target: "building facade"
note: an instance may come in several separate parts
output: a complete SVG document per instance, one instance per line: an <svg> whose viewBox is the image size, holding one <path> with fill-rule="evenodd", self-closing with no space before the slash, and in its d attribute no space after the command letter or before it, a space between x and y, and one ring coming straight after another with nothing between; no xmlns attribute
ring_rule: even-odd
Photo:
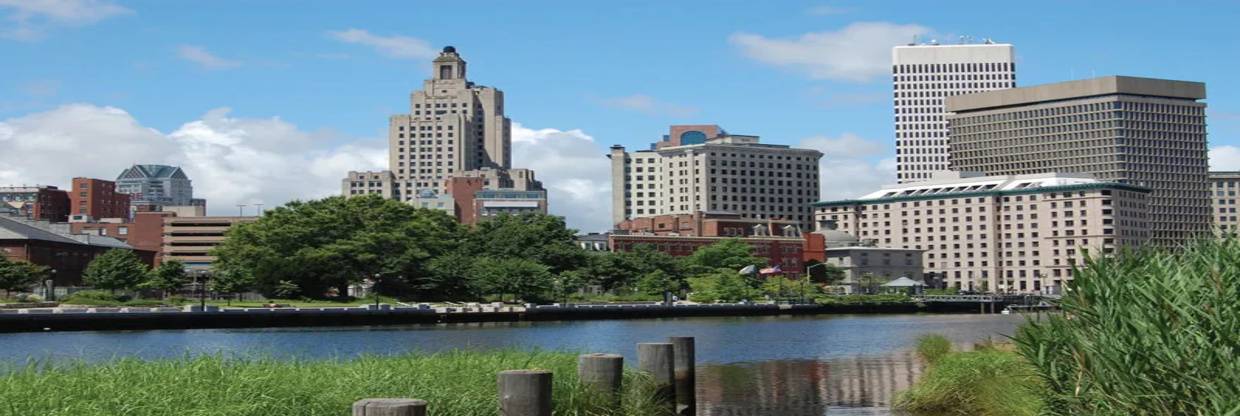
<svg viewBox="0 0 1240 416"><path fill-rule="evenodd" d="M1000 175L1064 172L1090 173L1100 180L1142 186L1150 189L1152 242L1164 246L1175 245L1209 233L1212 222L1205 123L1205 87L1203 83L1116 76L949 97L947 103L951 133L951 169Z"/></svg>
<svg viewBox="0 0 1240 416"><path fill-rule="evenodd" d="M162 212L138 211L130 222L74 222L69 224L72 234L86 234L110 237L121 241L138 250L155 253L154 265L158 265L162 260L163 238L163 225L165 217L178 216L176 212Z"/></svg>
<svg viewBox="0 0 1240 416"><path fill-rule="evenodd" d="M683 215L703 211L736 213L742 218L795 220L807 231L812 225L812 212L809 204L817 200L819 192L819 175L818 162L823 153L809 149L797 149L784 145L761 144L757 136L732 135L717 126L672 126L669 134L646 150L627 152L623 146L613 146L610 153L612 176L612 213L614 225L630 219L663 215Z"/></svg>
<svg viewBox="0 0 1240 416"><path fill-rule="evenodd" d="M710 236L682 236L610 233L607 244L613 252L628 252L643 244L652 246L657 250L673 256L688 256L699 248L720 242L731 238L735 238L749 245L754 256L765 258L768 264L759 266L780 266L784 277L794 278L802 274L805 266L803 256L805 240L800 234L787 236L781 235L760 235L736 237Z"/></svg>
<svg viewBox="0 0 1240 416"><path fill-rule="evenodd" d="M8 211L29 219L42 220L54 222L64 222L68 220L70 209L70 200L67 192L54 186L16 186L14 187L0 187L0 203Z"/></svg>
<svg viewBox="0 0 1240 416"><path fill-rule="evenodd" d="M138 206L185 206L199 204L205 206L205 200L194 200L192 182L180 167L162 165L136 164L120 172L115 182L117 192L128 195L132 212L136 212Z"/></svg>
<svg viewBox="0 0 1240 416"><path fill-rule="evenodd" d="M433 77L424 81L422 89L410 93L410 113L392 116L389 121L389 168L394 176L394 190L402 202L414 199L419 189L438 189L452 174L485 167L507 169L511 167L511 122L504 114L504 93L496 88L477 85L467 79L466 63L452 46L447 46L432 63Z"/></svg>
<svg viewBox="0 0 1240 416"><path fill-rule="evenodd" d="M949 96L999 89L1014 88L1016 84L1015 50L1011 44L995 44L988 41L982 44L941 45L936 43L899 46L892 49L893 92L897 158L897 181L902 183L930 179L933 172L949 169L949 150L947 122L945 118L944 101Z"/></svg>
<svg viewBox="0 0 1240 416"><path fill-rule="evenodd" d="M851 246L847 247L826 248L824 263L840 268L844 273L844 279L836 284L848 286L850 292L856 293L862 285L877 286L901 277L906 277L920 282L924 281L924 272L922 263L924 250L917 249ZM872 281L864 281L866 276L872 277Z"/></svg>
<svg viewBox="0 0 1240 416"><path fill-rule="evenodd" d="M1237 208L1240 207L1237 203L1237 192L1240 192L1240 171L1216 171L1209 172L1210 184L1210 189L1212 196L1212 210L1215 230L1221 233L1234 234L1240 231L1240 220L1238 220Z"/></svg>
<svg viewBox="0 0 1240 416"><path fill-rule="evenodd" d="M148 265L154 264L155 252L135 249L116 239L106 236L71 233L68 224L0 215L0 255L12 261L24 261L50 268L54 285L60 287L82 285L82 274L87 266L96 256L113 249L131 250Z"/></svg>
<svg viewBox="0 0 1240 416"><path fill-rule="evenodd" d="M890 186L856 199L815 203L819 221L835 221L840 229L878 247L924 250L923 269L949 286L966 290L1010 292L1054 292L1071 278L1071 267L1082 264L1087 253L1105 255L1125 247L1139 247L1150 238L1150 189L1133 185L1100 181L1083 174L1041 174L1010 176L983 176L968 173L940 172L932 180Z"/></svg>
<svg viewBox="0 0 1240 416"><path fill-rule="evenodd" d="M395 179L391 171L385 170L380 171L350 171L342 182L342 195L348 197L372 194L376 194L388 199L398 199L398 194Z"/></svg>
<svg viewBox="0 0 1240 416"><path fill-rule="evenodd" d="M90 221L94 219L115 218L126 219L130 218L130 202L129 195L117 191L115 182L99 179L77 177L72 179L70 199L70 211L72 218L76 222Z"/></svg>
<svg viewBox="0 0 1240 416"><path fill-rule="evenodd" d="M256 221L259 217L235 217L219 216L197 217L183 217L169 216L163 218L161 255L163 260L177 260L183 263L188 269L195 270L210 269L212 264L217 259L209 251L223 242L226 232L233 226L239 223Z"/></svg>
<svg viewBox="0 0 1240 416"><path fill-rule="evenodd" d="M790 232L789 229L798 231L802 229L799 221L789 220L761 219L745 218L738 214L727 212L698 212L690 214L668 214L628 219L616 224L615 232L626 234L662 235L671 236L712 236L731 237L757 234L780 235ZM755 233L755 227L761 230Z"/></svg>

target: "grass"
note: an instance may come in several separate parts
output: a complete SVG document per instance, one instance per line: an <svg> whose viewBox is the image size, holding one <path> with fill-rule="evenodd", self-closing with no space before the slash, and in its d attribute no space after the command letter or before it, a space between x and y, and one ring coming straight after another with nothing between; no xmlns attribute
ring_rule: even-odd
<svg viewBox="0 0 1240 416"><path fill-rule="evenodd" d="M1032 366L1025 360L1014 352L991 348L984 348L967 352L944 352L942 343L947 340L940 336L922 337L918 344L917 352L925 357L939 354L935 360L926 359L931 363L921 379L911 389L901 393L892 407L917 414L985 416L1033 416L1041 414L1044 407L1043 401L1044 391Z"/></svg>
<svg viewBox="0 0 1240 416"><path fill-rule="evenodd" d="M1129 415L1240 415L1240 322L1240 241L1232 238L1198 242L1173 252L1151 250L1122 254L1114 258L1090 259L1084 268L1076 272L1075 280L1061 301L1062 315L1028 324L1015 337L1020 353L1034 365L1049 390L1048 405L1052 414Z"/></svg>
<svg viewBox="0 0 1240 416"><path fill-rule="evenodd" d="M952 345L950 341L944 336L936 334L928 334L922 336L917 339L915 348L918 355L927 363L932 365L938 362L944 356L951 352Z"/></svg>
<svg viewBox="0 0 1240 416"><path fill-rule="evenodd" d="M125 359L98 365L82 364L47 366L32 364L0 375L0 415L95 416L125 416L166 415L198 416L347 415L353 402L363 398L414 398L427 400L430 415L494 415L497 411L496 375L501 370L538 368L553 370L555 410L556 415L659 415L650 401L649 381L638 374L627 373L622 409L607 409L604 398L577 384L575 353L499 351L491 352L455 352L390 356L365 356L351 360L293 361L269 359L247 360L204 357L157 361Z"/></svg>

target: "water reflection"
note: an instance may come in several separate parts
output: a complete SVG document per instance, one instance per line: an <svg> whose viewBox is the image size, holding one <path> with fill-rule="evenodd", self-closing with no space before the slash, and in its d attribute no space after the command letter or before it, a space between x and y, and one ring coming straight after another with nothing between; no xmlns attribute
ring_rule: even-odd
<svg viewBox="0 0 1240 416"><path fill-rule="evenodd" d="M706 366L699 370L699 414L713 416L738 415L839 415L890 414L888 407L898 393L910 387L921 374L923 366L911 352L904 351L880 356L861 356L820 360L785 360Z"/></svg>

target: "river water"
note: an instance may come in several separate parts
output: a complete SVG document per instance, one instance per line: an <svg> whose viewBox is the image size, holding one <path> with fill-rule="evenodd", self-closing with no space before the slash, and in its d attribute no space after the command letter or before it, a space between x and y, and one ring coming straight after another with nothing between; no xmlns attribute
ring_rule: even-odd
<svg viewBox="0 0 1240 416"><path fill-rule="evenodd" d="M894 396L914 383L924 369L911 350L917 336L930 333L942 334L963 347L989 337L997 339L1012 334L1025 318L1014 315L917 315L835 315L783 317L675 318L670 319L349 327L76 332L0 334L0 363L20 365L30 360L59 362L70 360L101 361L116 357L171 358L197 354L322 358L468 348L480 349L509 348L621 353L629 364L635 363L636 343L664 341L668 336L696 336L699 415L887 415Z"/></svg>

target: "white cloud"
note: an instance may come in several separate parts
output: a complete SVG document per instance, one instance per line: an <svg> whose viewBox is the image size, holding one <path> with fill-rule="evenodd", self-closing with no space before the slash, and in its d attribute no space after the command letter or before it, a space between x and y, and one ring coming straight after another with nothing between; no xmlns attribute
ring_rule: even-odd
<svg viewBox="0 0 1240 416"><path fill-rule="evenodd" d="M885 22L856 22L836 31L806 33L796 38L786 39L770 38L755 34L737 33L730 36L729 41L747 57L769 65L788 68L808 75L813 78L855 82L866 82L889 73L891 64L891 47L909 42L917 35L924 35L930 32L928 28L913 24L903 25Z"/></svg>
<svg viewBox="0 0 1240 416"><path fill-rule="evenodd" d="M640 112L649 115L659 116L684 117L690 117L695 115L700 111L696 108L660 101L650 96L641 94L636 94L627 96L601 100L603 104L609 107Z"/></svg>
<svg viewBox="0 0 1240 416"><path fill-rule="evenodd" d="M94 23L111 17L132 13L131 10L107 0L0 0L0 9L11 10L6 17L13 22L7 29L0 30L0 36L23 40L33 40L41 36L47 24L74 25L84 25Z"/></svg>
<svg viewBox="0 0 1240 416"><path fill-rule="evenodd" d="M235 68L241 65L239 61L222 58L211 53L201 46L189 45L180 45L177 49L177 55L182 59L197 64L206 69L214 70Z"/></svg>
<svg viewBox="0 0 1240 416"><path fill-rule="evenodd" d="M251 119L230 117L227 109L215 109L167 134L143 126L123 109L74 103L49 111L0 121L0 148L12 150L0 153L0 184L40 184L67 185L71 177L80 176L114 179L120 171L134 163L157 163L183 166L193 182L196 197L206 198L211 214L235 214L237 204L263 204L268 208L296 199L311 199L339 194L341 180L347 171L386 167L386 146L382 140L338 146L332 145L328 134L306 132L279 118Z"/></svg>
<svg viewBox="0 0 1240 416"><path fill-rule="evenodd" d="M611 197L610 162L606 157L607 151L600 147L592 137L580 130L531 129L514 122L512 129L514 167L534 169L548 192L550 214L564 216L569 226L584 232L596 232L609 230L611 226Z"/></svg>
<svg viewBox="0 0 1240 416"><path fill-rule="evenodd" d="M1229 145L1224 145L1211 148L1208 153L1209 170L1213 171L1240 171L1240 147Z"/></svg>
<svg viewBox="0 0 1240 416"><path fill-rule="evenodd" d="M383 55L398 59L413 59L420 60L433 58L437 56L435 49L426 41L421 39L399 35L387 36L380 36L361 29L353 28L341 31L331 31L327 34L336 40L347 43L358 44L371 47Z"/></svg>
<svg viewBox="0 0 1240 416"><path fill-rule="evenodd" d="M883 146L876 142L864 139L851 133L844 133L839 138L813 137L802 140L799 147L815 149L825 153L820 162L820 198L825 201L853 198L872 192L887 184L894 183L896 176L894 158L874 159L885 152Z"/></svg>

